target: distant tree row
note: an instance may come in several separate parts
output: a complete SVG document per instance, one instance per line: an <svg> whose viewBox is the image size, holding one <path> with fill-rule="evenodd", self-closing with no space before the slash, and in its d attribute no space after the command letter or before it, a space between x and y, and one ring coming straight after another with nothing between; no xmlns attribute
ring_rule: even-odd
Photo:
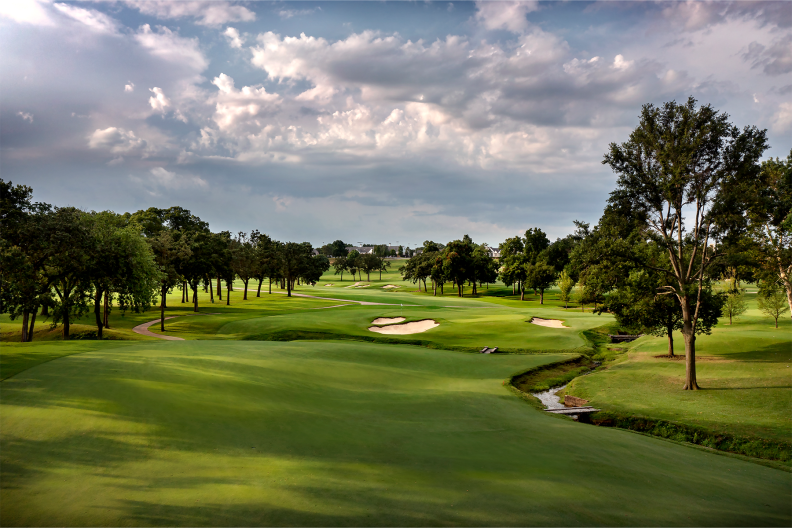
<svg viewBox="0 0 792 528"><path fill-rule="evenodd" d="M329 260L323 255L314 255L310 243L279 242L255 230L250 233L211 232L207 223L181 207L165 209L151 208L134 213L88 212L71 207L56 207L32 201L32 188L0 180L0 312L22 320L22 341L32 341L37 317L44 316L54 325L62 324L64 340L70 338L70 323L94 309L98 338L109 325L109 314L114 304L125 310L140 311L148 309L160 297L161 331L164 325L167 294L178 288L182 291L182 303L191 302L197 312L200 289L222 302L224 283L228 305L235 278L243 281L243 299L247 300L249 281L257 281L256 293L260 296L262 283L268 279L271 294L273 281L290 296L297 283L314 284L329 267Z"/></svg>

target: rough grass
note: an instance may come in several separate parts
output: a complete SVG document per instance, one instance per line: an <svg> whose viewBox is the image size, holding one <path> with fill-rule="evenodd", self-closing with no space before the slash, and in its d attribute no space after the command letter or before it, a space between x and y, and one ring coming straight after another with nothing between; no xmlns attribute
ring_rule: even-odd
<svg viewBox="0 0 792 528"><path fill-rule="evenodd" d="M323 525L332 526L389 525L415 526L438 525L790 525L790 475L767 467L613 429L588 426L539 413L507 391L501 380L565 356L475 355L405 346L361 343L192 341L125 343L83 342L38 344L41 350L85 346L87 351L37 365L0 383L0 480L3 502L0 525L191 525Z"/></svg>
<svg viewBox="0 0 792 528"><path fill-rule="evenodd" d="M683 436L699 443L705 437L711 446L770 459L789 461L792 434L792 349L792 325L788 318L775 330L771 319L761 316L755 308L755 297L749 296L749 311L731 326L719 324L710 336L700 336L697 341L697 375L702 391L682 391L686 362L662 357L667 351L667 339L646 336L630 344L616 345L630 350L594 374L576 379L566 388L566 393L587 399L607 413L607 419L617 424L644 431L656 431L663 436ZM684 354L681 343L677 343L677 354Z"/></svg>

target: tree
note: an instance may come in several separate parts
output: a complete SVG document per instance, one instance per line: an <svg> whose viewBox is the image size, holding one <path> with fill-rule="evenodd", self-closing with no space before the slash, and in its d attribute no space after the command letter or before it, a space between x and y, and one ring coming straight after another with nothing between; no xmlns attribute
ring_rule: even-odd
<svg viewBox="0 0 792 528"><path fill-rule="evenodd" d="M771 159L762 163L760 176L750 190L750 204L748 216L750 220L749 234L754 243L753 256L765 276L772 277L772 282L778 281L785 290L788 306L792 316L792 149L786 160Z"/></svg>
<svg viewBox="0 0 792 528"><path fill-rule="evenodd" d="M333 267L335 271L335 274L341 274L341 280L343 283L343 274L348 268L348 264L347 257L343 256L335 257Z"/></svg>
<svg viewBox="0 0 792 528"><path fill-rule="evenodd" d="M254 277L260 264L256 249L251 239L245 232L239 232L236 238L232 240L231 247L231 266L234 272L243 282L243 300L247 300L247 296L249 280Z"/></svg>
<svg viewBox="0 0 792 528"><path fill-rule="evenodd" d="M55 208L53 213L45 216L42 220L47 223L44 229L46 233L47 255L45 273L57 296L53 314L53 323L62 322L62 335L64 340L70 339L70 325L72 320L88 313L91 287L90 272L92 264L90 258L93 242L88 215L73 207Z"/></svg>
<svg viewBox="0 0 792 528"><path fill-rule="evenodd" d="M759 159L766 148L766 132L748 126L742 131L728 123L728 116L717 112L709 105L696 108L696 101L691 96L686 104L668 103L659 108L649 104L643 107L639 125L631 134L628 141L620 145L612 143L602 163L609 165L618 175L616 196L626 198L642 213L646 238L668 254L669 266L658 266L646 261L642 266L662 272L664 293L674 295L680 304L683 322L681 330L685 344L686 366L685 390L697 390L695 359L695 330L699 316L700 301L708 268L717 256L717 242L728 235L739 215L735 208L734 193L757 176Z"/></svg>
<svg viewBox="0 0 792 528"><path fill-rule="evenodd" d="M109 211L87 215L92 241L89 257L88 276L94 288L94 311L97 328L97 336L100 340L103 336L103 328L108 326L108 316L110 300L114 293L118 295L119 304L124 310L128 308L135 312L146 310L153 302L157 291L160 278L151 249L141 234L141 227L135 223L127 224L126 218ZM104 305L104 318L101 314Z"/></svg>
<svg viewBox="0 0 792 528"><path fill-rule="evenodd" d="M733 284L727 283L723 286L722 290L724 297L724 301L722 309L722 315L729 318L729 325L732 325L733 319L738 317L745 313L747 309L747 305L744 294L744 289L738 288Z"/></svg>
<svg viewBox="0 0 792 528"><path fill-rule="evenodd" d="M549 240L544 232L538 228L533 228L526 230L524 240L524 251L529 260L533 264L535 264L540 254L550 246Z"/></svg>
<svg viewBox="0 0 792 528"><path fill-rule="evenodd" d="M251 242L254 248L254 255L255 261L253 278L258 281L257 293L256 297L260 297L261 287L264 279L269 277L269 292L271 295L271 283L272 269L275 265L275 247L273 241L268 235L260 233L258 230L252 230L250 238Z"/></svg>
<svg viewBox="0 0 792 528"><path fill-rule="evenodd" d="M345 257L348 255L349 251L346 244L340 240L336 240L330 244L332 251L331 256L336 258L341 257Z"/></svg>
<svg viewBox="0 0 792 528"><path fill-rule="evenodd" d="M320 280L322 275L330 268L330 263L328 258L324 255L312 255L308 257L305 268L300 277L305 283L314 284ZM308 252L309 256L311 250L309 249ZM310 244L304 243L307 244L310 248Z"/></svg>
<svg viewBox="0 0 792 528"><path fill-rule="evenodd" d="M298 278L307 274L310 263L309 260L312 256L312 249L310 244L303 244L291 242L279 243L279 266L281 275L286 282L287 292L287 296L291 297L291 293Z"/></svg>
<svg viewBox="0 0 792 528"><path fill-rule="evenodd" d="M760 311L766 315L774 318L775 322L775 328L778 329L778 320L781 315L789 309L785 293L777 283L773 282L768 282L763 284L758 296L758 306Z"/></svg>
<svg viewBox="0 0 792 528"><path fill-rule="evenodd" d="M32 202L32 189L26 186L13 184L0 179L0 263L0 313L8 313L11 320L22 317L21 342L32 342L38 308L51 303L51 287L44 273L44 268L48 254L46 239L46 220L51 208L46 204Z"/></svg>
<svg viewBox="0 0 792 528"><path fill-rule="evenodd" d="M387 270L391 265L390 261L386 260L384 257L380 257L377 269L378 270L380 275L379 279L381 282L382 278L382 272Z"/></svg>
<svg viewBox="0 0 792 528"><path fill-rule="evenodd" d="M380 258L372 253L368 253L361 256L358 260L358 267L361 271L367 273L367 281L371 282L370 281L370 275L371 271L377 271L380 267Z"/></svg>
<svg viewBox="0 0 792 528"><path fill-rule="evenodd" d="M147 237L147 241L153 254L155 264L159 272L160 314L160 331L165 332L165 311L167 294L177 285L182 282L183 278L179 272L182 262L189 258L191 253L185 239L170 229L163 229L153 236Z"/></svg>
<svg viewBox="0 0 792 528"><path fill-rule="evenodd" d="M358 271L359 263L361 256L357 250L353 250L348 253L346 258L347 266L348 271L353 274L353 282L355 279L355 275Z"/></svg>
<svg viewBox="0 0 792 528"><path fill-rule="evenodd" d="M403 280L418 283L420 292L420 282L423 282L425 292L427 291L426 284L426 278L432 274L432 269L435 264L435 258L439 253L436 251L414 254L401 269Z"/></svg>
<svg viewBox="0 0 792 528"><path fill-rule="evenodd" d="M554 285L556 281L556 275L555 268L543 262L538 262L530 266L526 280L528 285L533 289L539 291L540 297L540 304L543 304L544 291Z"/></svg>
<svg viewBox="0 0 792 528"><path fill-rule="evenodd" d="M571 299L571 292L575 285L575 282L569 275L566 271L562 271L560 275L559 285L560 291L560 298L565 304L565 308L568 308L568 303Z"/></svg>
<svg viewBox="0 0 792 528"><path fill-rule="evenodd" d="M445 274L457 288L459 297L463 297L464 284L466 280L470 280L472 274L473 262L473 243L466 234L463 240L456 240L449 243L443 250L443 266Z"/></svg>
<svg viewBox="0 0 792 528"><path fill-rule="evenodd" d="M491 257L488 246L483 244L474 247L472 254L471 271L471 281L473 285L473 295L477 294L477 284L487 283L486 284L497 282L498 274L498 263Z"/></svg>

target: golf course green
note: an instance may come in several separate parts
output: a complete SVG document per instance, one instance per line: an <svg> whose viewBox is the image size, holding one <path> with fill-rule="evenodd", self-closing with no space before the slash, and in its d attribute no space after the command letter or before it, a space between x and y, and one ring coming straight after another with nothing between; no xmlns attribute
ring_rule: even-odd
<svg viewBox="0 0 792 528"><path fill-rule="evenodd" d="M477 298L427 294L399 280L396 267L363 289L327 274L317 286L298 286L297 293L325 299L250 292L246 302L238 286L229 305L201 294L198 316L174 294L168 300L167 320L165 334L184 339L172 342L134 332L132 328L157 318L157 310L140 314L113 312L107 340L90 340L91 317L74 323L75 340L63 342L43 323L32 343L12 343L15 324L3 316L0 355L0 526L131 526L261 526L619 525L789 526L792 521L792 480L788 471L730 455L615 428L595 427L541 412L509 387L509 378L533 368L573 358L592 347L583 332L613 321L576 308L565 309L551 290L542 306L532 295L521 301L502 285L492 285ZM699 339L703 356L730 355L731 367L712 376L731 381L743 367L742 376L715 389L683 394L698 401L677 406L682 390L651 373L622 375L643 364L678 370L678 364L643 357L663 348L663 338L642 338L598 372L575 380L571 387L600 404L627 408L684 420L706 407L711 428L723 427L764 400L770 412L736 425L743 432L783 439L788 430L790 375L762 354L783 354L790 338L750 311L740 323ZM381 336L368 330L376 317L404 317L407 322L432 318L439 326L418 334ZM530 323L532 317L562 320L567 328L549 328ZM482 355L472 351L486 346L513 353ZM708 363L702 361L700 383L708 388ZM602 385L601 379L622 381Z"/></svg>

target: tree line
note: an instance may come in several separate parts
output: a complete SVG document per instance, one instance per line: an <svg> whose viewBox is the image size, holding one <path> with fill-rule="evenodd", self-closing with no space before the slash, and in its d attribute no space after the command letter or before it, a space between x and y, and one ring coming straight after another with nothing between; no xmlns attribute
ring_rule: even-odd
<svg viewBox="0 0 792 528"><path fill-rule="evenodd" d="M222 301L225 287L225 303L229 305L234 280L238 278L243 282L243 300L247 300L250 283L257 283L256 296L260 296L263 282L267 279L270 294L273 282L290 296L297 284L315 284L330 265L327 256L314 254L311 243L280 242L256 230L249 233L211 232L209 224L182 207L151 208L134 213L90 212L71 207L57 207L33 201L32 188L0 180L0 312L22 320L21 341L32 341L37 317L45 317L53 327L61 323L63 338L69 339L71 322L94 310L97 338L102 338L104 328L109 328L109 314L113 306L136 312L147 310L160 298L160 327L163 332L167 295L177 288L181 290L183 303L191 303L197 312L199 291L208 294L211 302Z"/></svg>

